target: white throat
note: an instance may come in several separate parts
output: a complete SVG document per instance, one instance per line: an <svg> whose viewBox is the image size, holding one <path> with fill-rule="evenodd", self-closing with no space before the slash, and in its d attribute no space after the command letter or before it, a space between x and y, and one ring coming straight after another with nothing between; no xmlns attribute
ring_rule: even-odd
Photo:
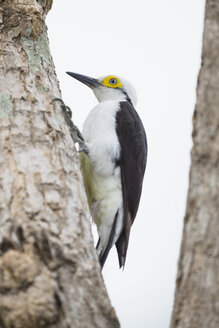
<svg viewBox="0 0 219 328"><path fill-rule="evenodd" d="M93 88L93 91L98 101L101 102L111 100L119 101L123 101L127 100L126 97L125 93L122 92L122 90L118 89L109 88L104 86L100 86L96 88Z"/></svg>

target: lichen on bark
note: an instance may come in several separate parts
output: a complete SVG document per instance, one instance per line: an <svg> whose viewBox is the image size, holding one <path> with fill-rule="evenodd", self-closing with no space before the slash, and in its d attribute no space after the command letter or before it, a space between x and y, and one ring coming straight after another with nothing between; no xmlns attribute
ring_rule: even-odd
<svg viewBox="0 0 219 328"><path fill-rule="evenodd" d="M59 87L48 45L45 22L45 16L53 1L19 0L6 0L0 2L0 27L1 31L0 54L0 227L0 327L9 328L33 328L50 327L54 328L81 327L119 327L118 320L107 296L92 239L87 202L83 186L78 157L59 105L51 100L61 96Z"/></svg>

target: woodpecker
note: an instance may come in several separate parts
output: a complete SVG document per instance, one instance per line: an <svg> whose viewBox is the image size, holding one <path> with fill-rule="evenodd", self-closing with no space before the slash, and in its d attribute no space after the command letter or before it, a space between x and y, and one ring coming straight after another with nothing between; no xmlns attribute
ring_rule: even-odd
<svg viewBox="0 0 219 328"><path fill-rule="evenodd" d="M98 253L101 269L103 267L109 252L113 245L116 245L119 262L119 266L124 268L129 240L130 230L136 216L139 204L147 158L147 143L146 134L141 120L134 107L137 101L136 92L133 86L125 79L113 75L101 77L97 79L71 72L65 72L69 75L91 88L99 102L89 113L83 125L82 135L86 146L87 152L81 153L80 157L82 169L82 173L90 211L93 220L97 227L99 238L96 248Z"/></svg>

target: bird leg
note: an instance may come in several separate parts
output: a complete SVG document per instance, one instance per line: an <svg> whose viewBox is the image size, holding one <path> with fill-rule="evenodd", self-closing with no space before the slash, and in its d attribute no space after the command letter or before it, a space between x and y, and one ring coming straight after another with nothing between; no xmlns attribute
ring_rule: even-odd
<svg viewBox="0 0 219 328"><path fill-rule="evenodd" d="M61 104L61 108L63 112L65 121L69 128L71 136L74 142L79 144L79 152L83 152L88 155L89 151L84 139L80 131L76 125L75 125L71 119L72 117L72 112L70 108L71 107L66 106L63 100L59 98L54 98L53 101L59 101Z"/></svg>

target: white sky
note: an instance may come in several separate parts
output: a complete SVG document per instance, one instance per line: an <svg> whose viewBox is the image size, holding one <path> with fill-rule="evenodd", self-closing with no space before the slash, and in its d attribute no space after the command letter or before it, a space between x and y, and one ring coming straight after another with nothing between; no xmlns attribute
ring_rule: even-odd
<svg viewBox="0 0 219 328"><path fill-rule="evenodd" d="M131 233L125 272L119 271L116 251L111 251L103 271L105 281L110 298L120 320L122 328L167 328L169 325L173 299L177 266L186 202L191 144L192 118L196 97L195 91L200 62L204 9L204 0L141 0L126 0L61 1L55 0L47 19L51 49L62 91L64 101L73 109L73 121L81 128L84 120L89 111L97 102L90 89L65 74L65 70L96 77L109 74L119 75L128 79L136 88L138 95L137 109L143 121L148 136L149 153L143 192L139 211Z"/></svg>

